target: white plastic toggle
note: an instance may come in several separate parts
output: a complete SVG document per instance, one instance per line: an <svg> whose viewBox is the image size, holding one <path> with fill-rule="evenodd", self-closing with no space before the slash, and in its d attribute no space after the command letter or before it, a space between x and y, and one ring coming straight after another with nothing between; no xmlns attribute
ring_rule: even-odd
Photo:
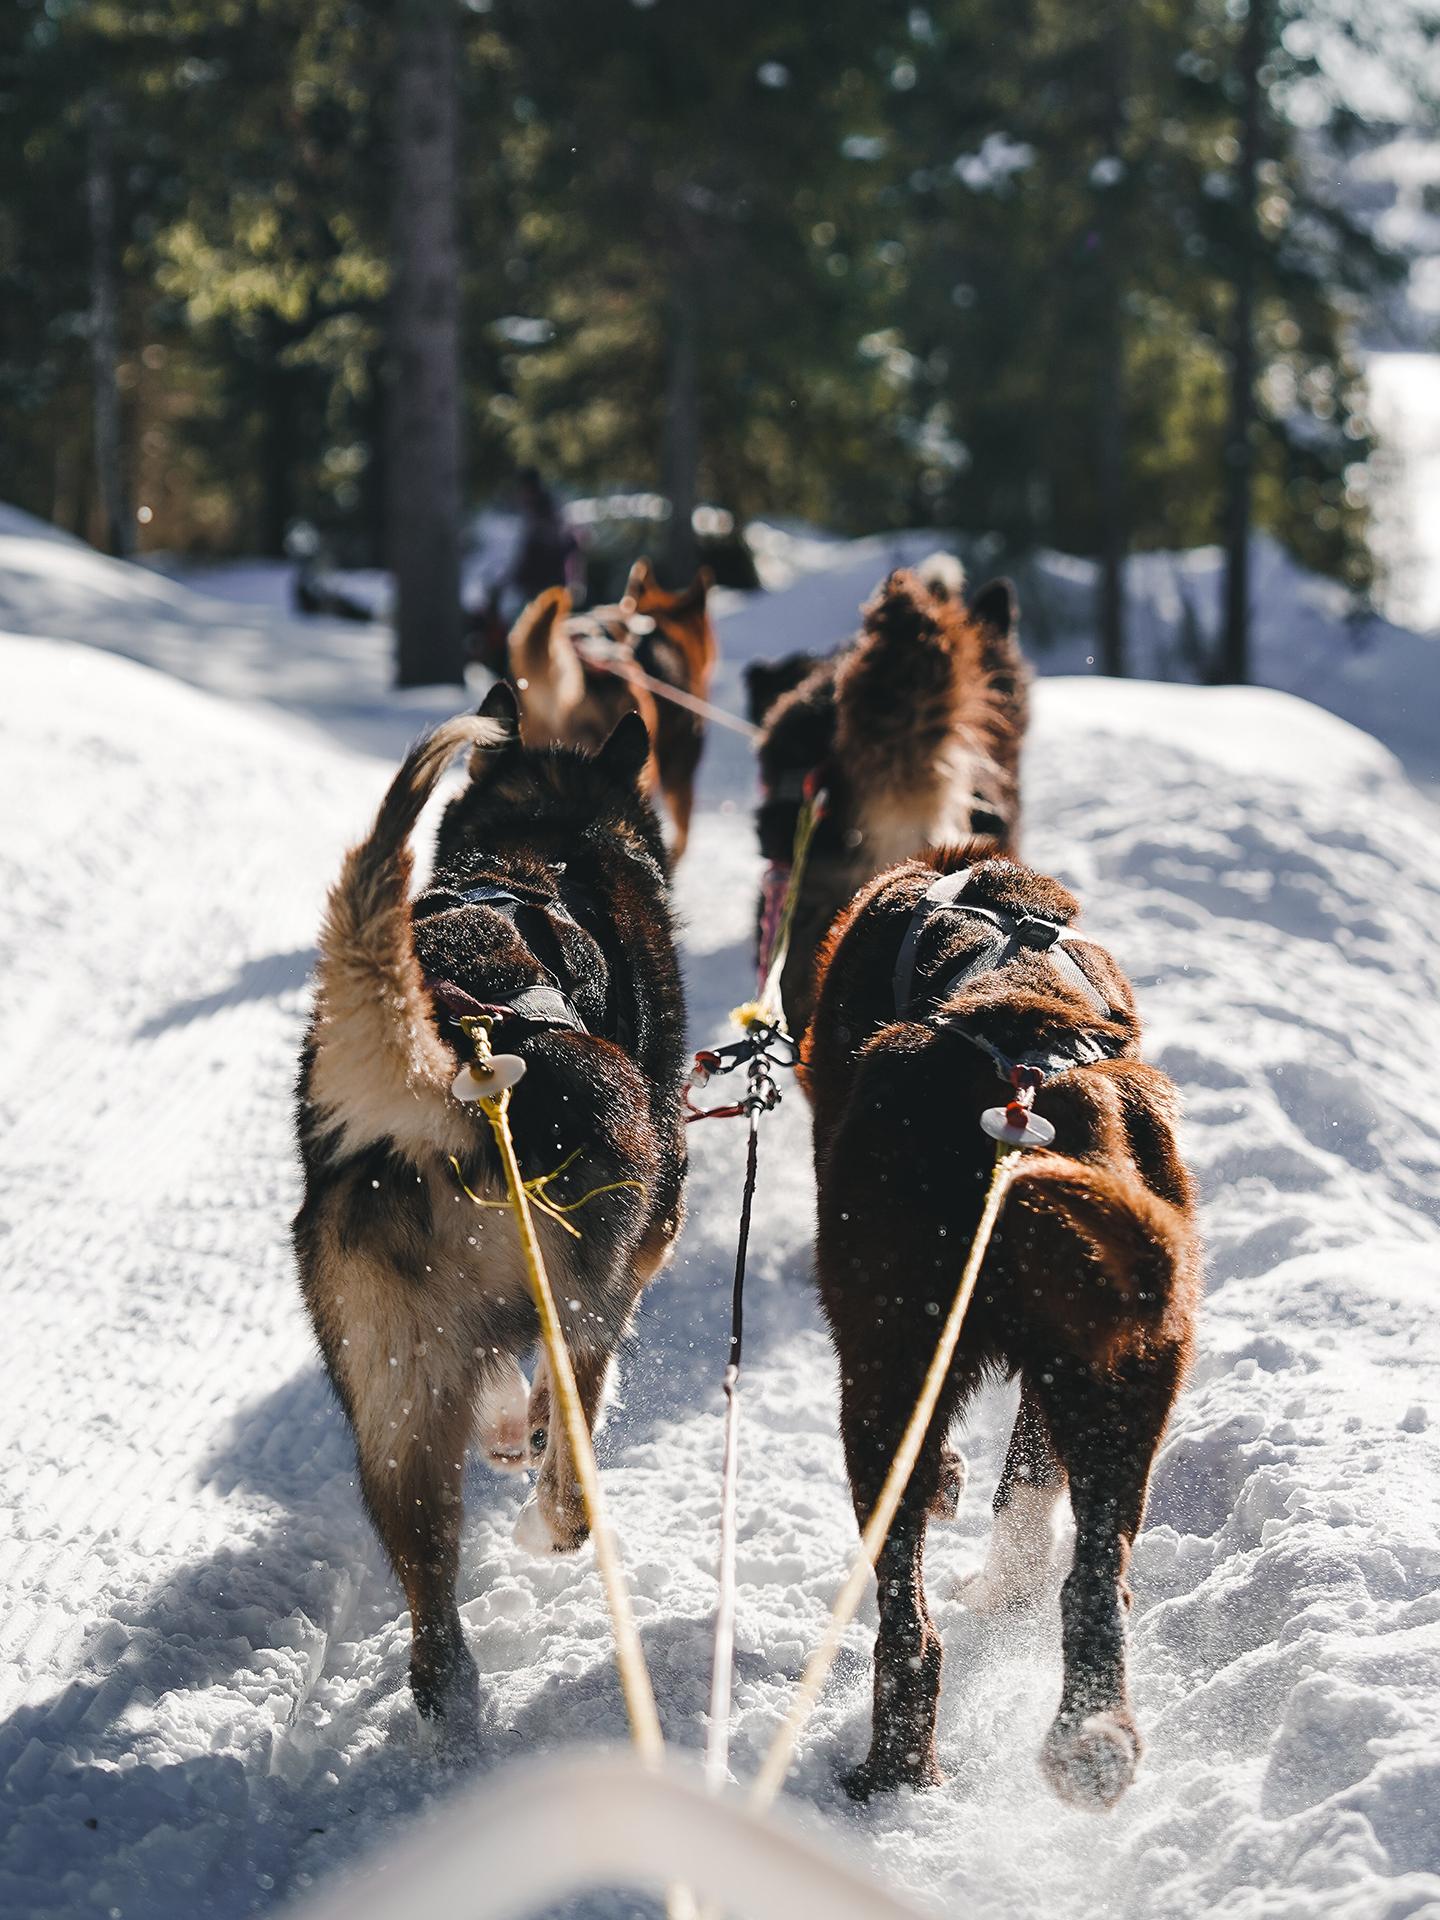
<svg viewBox="0 0 1440 1920"><path fill-rule="evenodd" d="M1022 1123L1016 1124L1011 1117L1011 1109L997 1106L983 1111L979 1121L984 1132L995 1140L1022 1147L1046 1147L1055 1140L1055 1127L1048 1120L1033 1112L1024 1112Z"/></svg>
<svg viewBox="0 0 1440 1920"><path fill-rule="evenodd" d="M500 1054L491 1056L482 1070L468 1063L461 1068L452 1084L451 1092L458 1101L469 1102L496 1096L507 1088L513 1088L524 1076L527 1064L520 1056Z"/></svg>

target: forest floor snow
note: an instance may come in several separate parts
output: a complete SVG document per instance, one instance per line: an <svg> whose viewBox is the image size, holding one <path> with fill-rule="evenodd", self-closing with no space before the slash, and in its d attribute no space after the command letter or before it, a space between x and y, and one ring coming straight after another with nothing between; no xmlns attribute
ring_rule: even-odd
<svg viewBox="0 0 1440 1920"><path fill-rule="evenodd" d="M0 1401L0 1908L29 1920L227 1920L277 1910L323 1876L352 1867L454 1789L421 1740L406 1686L408 1621L358 1503L347 1432L323 1382L295 1286L286 1228L297 1197L290 1096L320 901L344 845L363 828L403 741L454 696L395 701L358 631L238 612L57 545L43 624L10 605L0 737L0 1255L7 1315ZM1138 986L1151 1056L1182 1085L1210 1260L1201 1356L1166 1443L1134 1568L1133 1681L1149 1750L1138 1786L1108 1818L1062 1809L1034 1766L1059 1683L1057 1606L1020 1625L971 1618L949 1589L980 1558L1010 1397L987 1393L965 1433L972 1478L957 1524L933 1529L928 1576L948 1654L939 1739L949 1785L853 1810L835 1780L867 1736L872 1608L857 1622L802 1750L791 1792L896 1887L936 1911L979 1916L1337 1916L1353 1920L1440 1916L1440 1109L1440 901L1435 815L1384 748L1343 721L1281 693L1053 678L1040 683L1027 769L1027 855L1068 880ZM734 1771L753 1772L835 1591L855 1535L836 1435L834 1366L808 1282L813 1202L806 1107L794 1093L764 1128L747 1335ZM719 1123L694 1136L688 1223L675 1261L648 1294L601 1455L667 1735L691 1750L703 1741L718 1496L721 1370L743 1137ZM623 1717L593 1557L538 1565L510 1541L520 1489L472 1471L461 1597L484 1696L484 1769L533 1750L622 1737ZM678 880L694 1038L711 1039L749 986L755 858L744 748L712 733L695 836ZM745 655L834 642L860 596L818 574L786 594L735 604L723 624L725 699ZM613 1893L584 1903L587 1914L635 1910Z"/></svg>

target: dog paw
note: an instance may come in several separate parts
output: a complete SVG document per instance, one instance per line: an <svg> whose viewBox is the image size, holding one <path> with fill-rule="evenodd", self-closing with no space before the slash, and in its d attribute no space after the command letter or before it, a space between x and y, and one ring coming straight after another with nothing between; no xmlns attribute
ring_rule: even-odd
<svg viewBox="0 0 1440 1920"><path fill-rule="evenodd" d="M537 1495L533 1495L522 1507L516 1521L513 1536L519 1546L534 1557L546 1559L575 1552L583 1545L588 1535L588 1529L583 1522L567 1527L558 1525Z"/></svg>
<svg viewBox="0 0 1440 1920"><path fill-rule="evenodd" d="M952 1521L957 1517L959 1502L968 1480L968 1467L964 1456L951 1446L942 1447L939 1486L927 1510L930 1518L945 1521Z"/></svg>
<svg viewBox="0 0 1440 1920"><path fill-rule="evenodd" d="M1079 1719L1061 1715L1052 1726L1040 1753L1040 1766L1050 1786L1060 1799L1075 1807L1102 1811L1114 1806L1136 1778L1142 1746L1138 1730L1126 1710L1118 1709L1091 1714Z"/></svg>

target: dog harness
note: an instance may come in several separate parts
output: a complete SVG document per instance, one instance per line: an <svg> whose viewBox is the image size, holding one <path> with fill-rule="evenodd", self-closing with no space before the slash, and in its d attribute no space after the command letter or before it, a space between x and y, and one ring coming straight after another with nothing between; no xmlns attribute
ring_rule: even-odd
<svg viewBox="0 0 1440 1920"><path fill-rule="evenodd" d="M481 1002L450 979L428 978L427 985L452 1024L458 1025L463 1018L485 1015L497 1022L504 1021L512 1037L516 1025L532 1032L555 1030L589 1031L580 1013L548 967L549 983L528 986L505 998L491 1002ZM491 906L520 931L519 913L539 914L548 928L553 919L580 930L579 924L560 899L542 903L495 883L482 883L454 893L455 904Z"/></svg>
<svg viewBox="0 0 1440 1920"><path fill-rule="evenodd" d="M917 1001L937 1003L1027 952L1043 954L1066 985L1079 991L1107 1025L1113 1019L1108 1003L1066 948L1073 943L1095 944L1049 916L1011 913L966 901L961 897L975 869L965 868L936 878L914 909L899 950L891 982L897 1018L917 1018ZM917 947L925 927L940 913L961 913L988 923L995 932L985 947L935 988L924 982L918 994L915 983ZM1043 1076L1110 1058L1111 1049L1096 1036L1079 1030L1057 1045L1009 1056L985 1035L970 1030L962 1015L946 1014L942 1023L991 1058L1002 1080L1014 1084L1016 1069L1039 1069Z"/></svg>

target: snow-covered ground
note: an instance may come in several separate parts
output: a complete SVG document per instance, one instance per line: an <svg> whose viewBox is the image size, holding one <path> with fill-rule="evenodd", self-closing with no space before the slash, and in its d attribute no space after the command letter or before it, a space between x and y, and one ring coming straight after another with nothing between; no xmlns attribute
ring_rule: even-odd
<svg viewBox="0 0 1440 1920"><path fill-rule="evenodd" d="M10 521L0 527L3 832L0 842L0 1082L5 1342L1 1399L0 1910L34 1920L225 1920L278 1910L310 1884L366 1858L452 1789L420 1741L405 1684L407 1624L357 1500L345 1428L327 1395L296 1295L285 1231L296 1197L289 1096L319 901L345 842L363 827L401 745L449 699L387 694L382 636L218 604ZM1059 1688L1057 1610L1008 1628L970 1618L948 1588L980 1555L1008 1401L996 1391L969 1428L972 1481L956 1526L935 1529L930 1575L949 1655L940 1733L949 1786L855 1811L834 1778L865 1741L870 1620L858 1622L802 1752L793 1792L917 1902L961 1915L1396 1919L1440 1915L1440 1145L1437 815L1373 738L1287 694L1053 678L1041 683L1028 769L1028 854L1072 883L1140 987L1152 1056L1183 1085L1211 1255L1202 1356L1166 1447L1135 1568L1134 1685L1151 1748L1139 1785L1112 1817L1069 1813L1046 1794L1032 1759ZM765 1129L747 1341L735 1771L752 1772L835 1590L854 1535L836 1436L833 1366L807 1281L812 1202L805 1106L793 1094ZM718 1490L721 1363L743 1139L720 1122L695 1133L689 1218L677 1260L650 1293L603 1458L668 1737L692 1750L702 1741ZM483 1766L623 1731L593 1559L537 1566L509 1540L519 1490L475 1470L468 1497L463 1608L486 1699ZM745 750L712 733L697 831L679 883L695 1039L711 1038L748 987L754 859ZM722 698L746 654L831 644L895 549L883 540L837 551L782 594L729 605Z"/></svg>

